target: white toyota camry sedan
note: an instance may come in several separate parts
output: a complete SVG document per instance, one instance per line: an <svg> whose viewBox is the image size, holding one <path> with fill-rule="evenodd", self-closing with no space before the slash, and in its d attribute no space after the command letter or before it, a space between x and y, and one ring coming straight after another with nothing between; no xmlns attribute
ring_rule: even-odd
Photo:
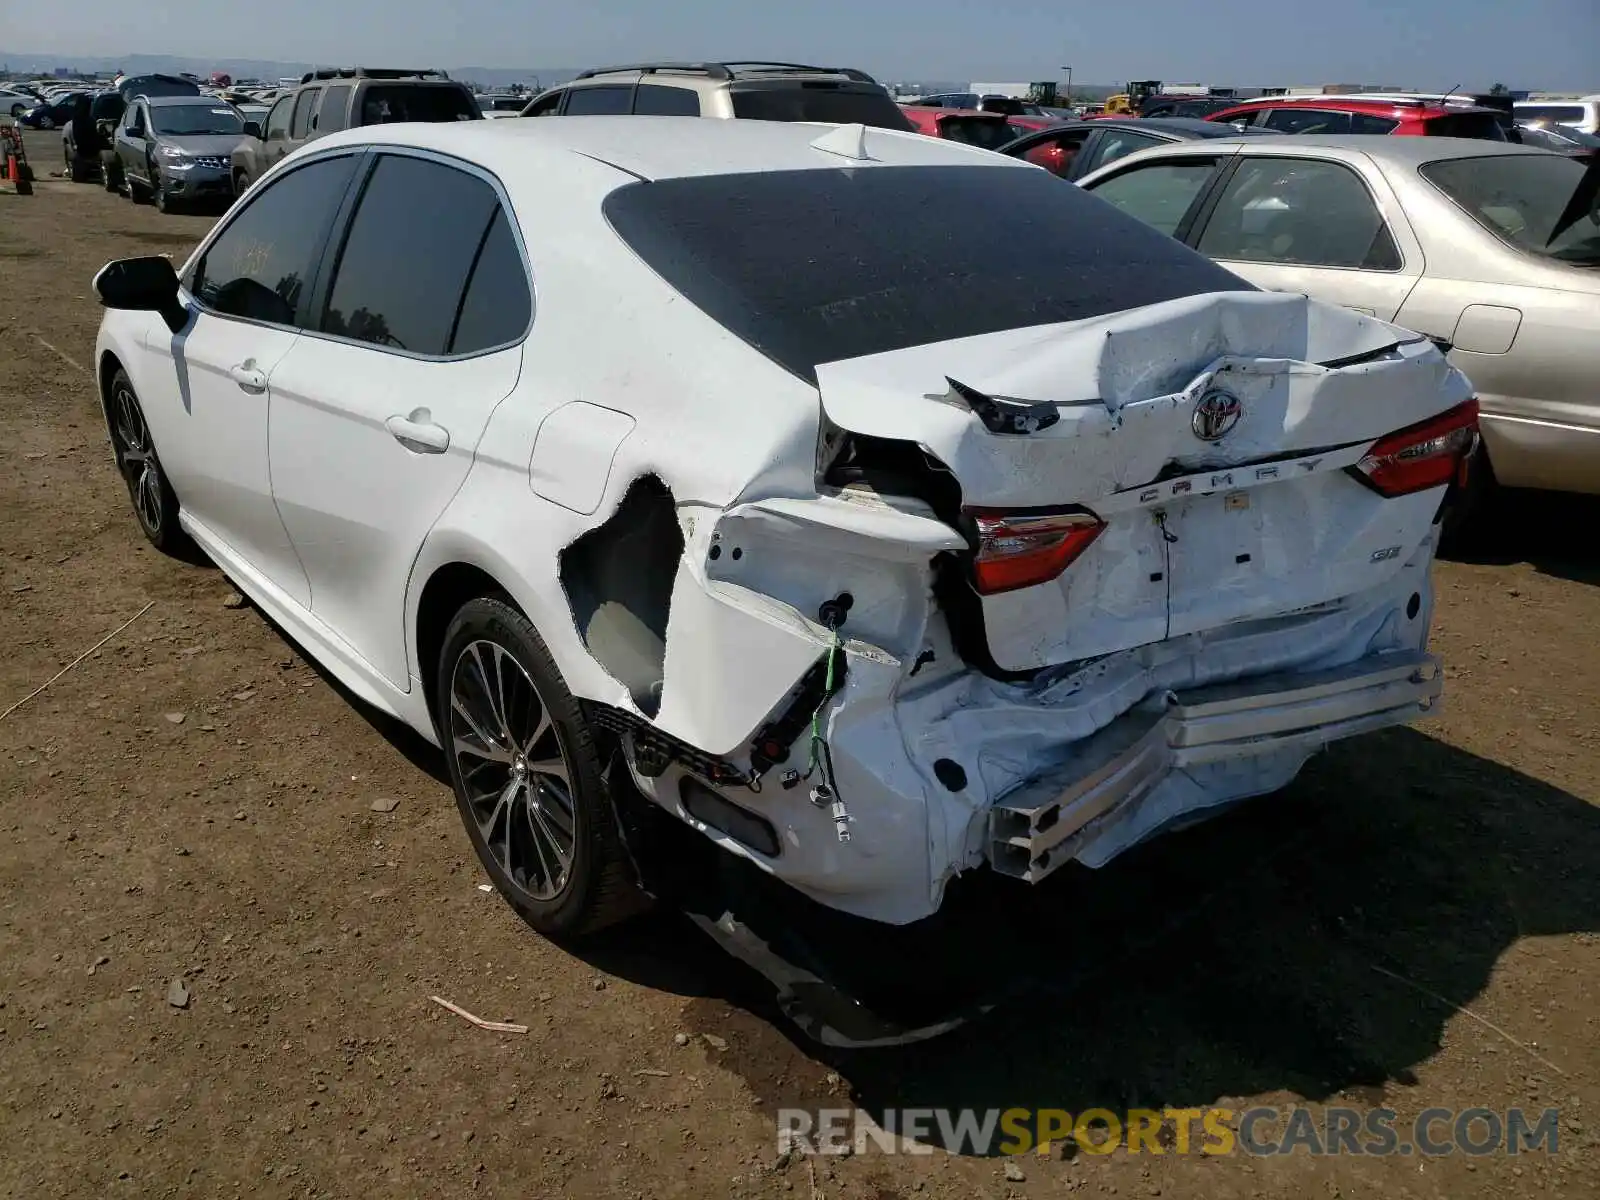
<svg viewBox="0 0 1600 1200"><path fill-rule="evenodd" d="M628 912L640 852L629 806L700 834L828 907L904 925L935 912L957 874L987 869L1033 883L1074 860L1095 867L1157 831L1281 787L1327 742L1425 714L1440 695L1439 663L1427 650L1437 520L1477 430L1471 387L1430 342L1375 318L1251 286L1190 249L1036 167L944 141L879 129L666 118L592 118L369 127L320 138L260 179L181 267L153 258L112 262L95 279L106 312L95 359L110 439L144 533L164 551L193 542L350 691L443 747L468 835L497 889L540 931L575 935Z"/></svg>

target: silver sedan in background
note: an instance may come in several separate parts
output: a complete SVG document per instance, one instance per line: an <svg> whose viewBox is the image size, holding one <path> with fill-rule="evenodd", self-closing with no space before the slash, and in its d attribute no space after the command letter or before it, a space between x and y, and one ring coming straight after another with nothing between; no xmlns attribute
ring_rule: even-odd
<svg viewBox="0 0 1600 1200"><path fill-rule="evenodd" d="M1451 361L1474 381L1482 405L1483 468L1470 472L1464 520L1493 484L1600 494L1600 170L1557 154L1501 142L1423 137L1288 136L1175 144L1134 154L1084 178L1081 187L1189 244L1255 285L1338 303L1448 342Z"/></svg>

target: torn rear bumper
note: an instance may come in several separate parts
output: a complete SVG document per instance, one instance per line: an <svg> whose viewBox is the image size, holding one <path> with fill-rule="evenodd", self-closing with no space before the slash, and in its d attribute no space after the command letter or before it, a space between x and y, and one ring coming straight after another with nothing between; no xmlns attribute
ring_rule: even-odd
<svg viewBox="0 0 1600 1200"><path fill-rule="evenodd" d="M1081 855L1101 836L1110 834L1117 853L1156 828L1184 815L1184 806L1140 822L1136 811L1172 774L1242 759L1291 756L1296 762L1334 740L1415 719L1434 710L1443 685L1439 658L1418 650L1373 654L1348 665L1326 670L1261 676L1245 681L1172 693L1133 710L1080 744L1069 766L1042 775L999 799L990 810L988 857L994 870L1034 883ZM1127 826L1120 838L1113 834L1116 826Z"/></svg>

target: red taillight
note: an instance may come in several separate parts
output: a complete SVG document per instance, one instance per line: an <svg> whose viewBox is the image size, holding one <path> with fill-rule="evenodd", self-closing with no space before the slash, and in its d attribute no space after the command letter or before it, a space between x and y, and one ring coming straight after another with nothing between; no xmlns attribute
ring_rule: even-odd
<svg viewBox="0 0 1600 1200"><path fill-rule="evenodd" d="M1355 468L1361 478L1385 497L1396 497L1447 484L1457 477L1463 462L1475 445L1478 423L1478 403L1475 398L1440 415L1386 436L1376 442Z"/></svg>
<svg viewBox="0 0 1600 1200"><path fill-rule="evenodd" d="M973 512L978 535L978 550L974 565L974 583L979 594L992 595L1035 585L1057 578L1095 539L1106 526L1096 515L1082 510L1040 513L1021 513L986 510Z"/></svg>

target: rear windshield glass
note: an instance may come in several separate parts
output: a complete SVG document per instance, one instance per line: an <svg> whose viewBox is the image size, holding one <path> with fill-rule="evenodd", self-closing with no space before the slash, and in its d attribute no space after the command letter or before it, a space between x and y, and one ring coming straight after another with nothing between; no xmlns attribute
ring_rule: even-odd
<svg viewBox="0 0 1600 1200"><path fill-rule="evenodd" d="M369 86L363 96L359 125L401 122L445 122L457 120L482 119L482 113L468 92L463 87L446 85L383 84Z"/></svg>
<svg viewBox="0 0 1600 1200"><path fill-rule="evenodd" d="M732 93L734 116L744 119L834 123L854 123L899 130L914 130L913 126L886 92L876 89L841 88L831 84L785 84L780 87L735 89Z"/></svg>
<svg viewBox="0 0 1600 1200"><path fill-rule="evenodd" d="M1250 289L1250 285L1179 243L1047 172L997 165L800 170L686 178L629 184L608 195L603 209L614 230L662 278L709 316L792 373L814 382L817 364L990 332L1086 318L1200 293Z"/></svg>
<svg viewBox="0 0 1600 1200"><path fill-rule="evenodd" d="M1486 155L1424 163L1421 174L1478 222L1499 237L1528 252L1587 265L1600 262L1600 211L1594 208L1595 196L1589 195L1590 211L1558 232L1563 217L1585 177L1585 167L1573 158L1552 154Z"/></svg>
<svg viewBox="0 0 1600 1200"><path fill-rule="evenodd" d="M224 104L198 103L172 106L150 106L150 118L152 127L156 133L174 136L221 135L243 133L243 119L236 109Z"/></svg>
<svg viewBox="0 0 1600 1200"><path fill-rule="evenodd" d="M1507 141L1501 119L1491 112L1451 114L1427 119L1423 125L1426 135Z"/></svg>
<svg viewBox="0 0 1600 1200"><path fill-rule="evenodd" d="M181 80L171 80L156 78L126 80L119 88L119 92L127 98L142 95L154 98L172 96L200 95L200 90L197 85Z"/></svg>

